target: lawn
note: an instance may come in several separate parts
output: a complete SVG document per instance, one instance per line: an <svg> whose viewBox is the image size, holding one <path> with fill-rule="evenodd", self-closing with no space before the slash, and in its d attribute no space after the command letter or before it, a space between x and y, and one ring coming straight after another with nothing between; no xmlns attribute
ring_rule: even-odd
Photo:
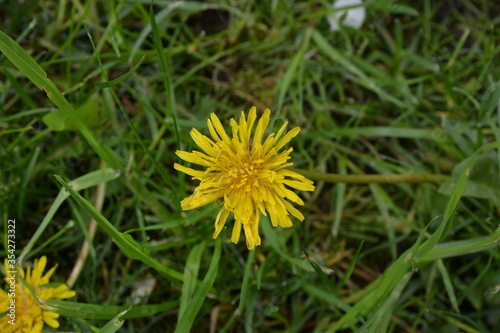
<svg viewBox="0 0 500 333"><path fill-rule="evenodd" d="M0 271L6 278L0 292L0 331L16 332L34 322L32 332L89 332L500 332L500 6L491 0L364 1L366 16L360 27L343 26L333 31L327 17L338 12L329 1L241 1L91 0L0 1L0 172L1 258L7 258ZM210 166L236 168L229 174L210 170ZM270 157L249 154L267 145ZM249 125L253 106L257 116L253 128ZM289 169L264 169L278 162ZM263 120L267 109L271 110L268 124ZM221 127L234 139L224 139ZM304 182L284 180L284 175ZM240 120L242 111L249 123Z"/></svg>

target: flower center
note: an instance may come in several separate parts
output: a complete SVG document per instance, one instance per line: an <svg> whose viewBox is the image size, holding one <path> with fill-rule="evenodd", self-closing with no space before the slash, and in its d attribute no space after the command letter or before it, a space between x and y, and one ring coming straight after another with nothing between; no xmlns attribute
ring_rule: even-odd
<svg viewBox="0 0 500 333"><path fill-rule="evenodd" d="M230 178L230 189L241 189L246 192L250 192L253 188L259 186L259 175L262 171L261 165L263 161L261 160L257 160L250 162L236 163L229 168L228 174Z"/></svg>

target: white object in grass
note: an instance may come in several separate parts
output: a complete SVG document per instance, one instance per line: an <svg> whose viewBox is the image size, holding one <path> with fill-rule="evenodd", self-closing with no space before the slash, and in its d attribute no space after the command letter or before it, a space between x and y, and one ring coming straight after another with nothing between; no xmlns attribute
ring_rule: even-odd
<svg viewBox="0 0 500 333"><path fill-rule="evenodd" d="M359 6L354 8L344 9L339 10L327 16L327 19L330 25L330 30L332 31L340 29L340 25L346 26L354 28L360 28L364 22L366 15L366 10L364 6ZM363 4L363 0L336 0L332 6L334 9L340 8L349 7Z"/></svg>

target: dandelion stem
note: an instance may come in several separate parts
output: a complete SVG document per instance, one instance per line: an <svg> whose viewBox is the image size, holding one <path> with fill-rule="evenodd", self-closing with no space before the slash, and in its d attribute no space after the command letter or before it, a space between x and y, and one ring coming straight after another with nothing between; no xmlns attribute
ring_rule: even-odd
<svg viewBox="0 0 500 333"><path fill-rule="evenodd" d="M377 183L439 183L445 181L450 177L446 175L434 174L425 175L423 174L374 174L346 175L327 173L291 168L290 169L312 180L329 182L334 183L349 183L354 184Z"/></svg>

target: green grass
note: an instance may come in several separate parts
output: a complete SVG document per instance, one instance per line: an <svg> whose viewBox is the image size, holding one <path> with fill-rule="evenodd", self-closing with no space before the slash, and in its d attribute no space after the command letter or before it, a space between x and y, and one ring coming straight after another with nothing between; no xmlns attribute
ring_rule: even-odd
<svg viewBox="0 0 500 333"><path fill-rule="evenodd" d="M0 4L0 172L1 258L7 255L7 220L16 219L16 255L26 264L45 254L50 265L60 264L51 281L69 283L78 294L71 300L45 302L61 314L61 331L98 332L326 332L500 332L500 254L497 247L500 239L500 65L500 10L493 1L365 1L368 13L363 28L330 31L325 16L332 12L328 1L232 1L178 2L134 0L89 1L33 1L17 6L13 0ZM178 202L192 192L196 183L173 169L177 150L190 150L195 146L188 132L194 127L207 135L206 118L215 111L224 124L252 106L272 109L274 129L286 121L302 130L292 142L294 168L347 175L366 174L448 175L442 183L334 184L317 180L314 193L303 193L305 222L295 221L292 229L273 228L266 217L261 220L262 246L249 253L244 242L230 243L231 219L216 241L211 238L218 205L214 203L193 211L182 211ZM146 279L154 280L154 287L139 297L136 292ZM78 257L86 240L93 239L84 258ZM69 278L79 259L84 267Z"/></svg>

